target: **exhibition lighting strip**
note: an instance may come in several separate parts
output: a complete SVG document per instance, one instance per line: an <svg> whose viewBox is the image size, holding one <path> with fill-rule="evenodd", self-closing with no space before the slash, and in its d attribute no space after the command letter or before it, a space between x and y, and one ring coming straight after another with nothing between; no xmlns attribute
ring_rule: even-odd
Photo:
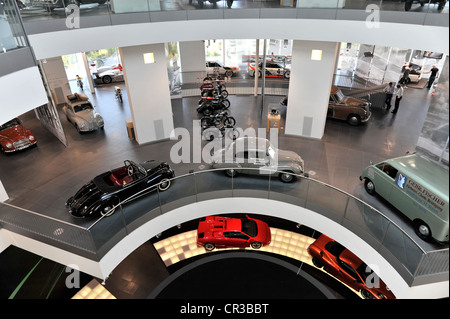
<svg viewBox="0 0 450 319"><path fill-rule="evenodd" d="M70 299L116 299L106 288L97 281L93 279L76 294Z"/></svg>
<svg viewBox="0 0 450 319"><path fill-rule="evenodd" d="M218 251L231 250L237 250L241 248L225 248L215 249L210 252L206 251L203 247L198 247L196 242L197 230L194 230L176 235L154 243L154 246L166 266L172 265L180 261L199 255L207 253L213 253ZM257 250L273 253L285 256L313 265L311 257L307 251L308 246L316 240L304 235L276 228L270 228L272 237L270 245L261 248ZM251 248L244 248L248 250L255 250Z"/></svg>

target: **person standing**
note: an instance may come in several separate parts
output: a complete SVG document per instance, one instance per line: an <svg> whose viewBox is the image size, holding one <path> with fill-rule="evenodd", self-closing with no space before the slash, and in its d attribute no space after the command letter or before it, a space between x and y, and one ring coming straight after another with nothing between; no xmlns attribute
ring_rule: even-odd
<svg viewBox="0 0 450 319"><path fill-rule="evenodd" d="M394 110L390 113L396 114L398 110L400 102L403 96L404 90L403 88L399 83L396 88L395 95L396 93L395 105Z"/></svg>
<svg viewBox="0 0 450 319"><path fill-rule="evenodd" d="M433 65L432 69L430 71L424 72L422 73L428 74L426 73L431 73L430 77L429 78L427 88L430 89L437 76L439 72L439 69L435 66L437 65Z"/></svg>
<svg viewBox="0 0 450 319"><path fill-rule="evenodd" d="M394 92L395 88L394 87L393 82L389 82L389 85L384 88L384 90L383 90L386 95L385 102L387 111L388 110L391 108L391 102Z"/></svg>

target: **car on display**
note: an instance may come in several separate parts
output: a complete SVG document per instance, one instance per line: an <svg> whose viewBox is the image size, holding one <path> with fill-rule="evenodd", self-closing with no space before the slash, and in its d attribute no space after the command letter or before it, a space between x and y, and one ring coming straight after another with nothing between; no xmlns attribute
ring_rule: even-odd
<svg viewBox="0 0 450 319"><path fill-rule="evenodd" d="M0 126L0 149L2 153L10 153L28 148L34 145L37 145L37 141L35 136L31 130L25 128L19 118L15 118Z"/></svg>
<svg viewBox="0 0 450 319"><path fill-rule="evenodd" d="M72 123L75 127L79 133L97 130L100 128L104 128L104 121L101 115L96 112L93 105L89 101L87 96L83 94L76 93L68 96L67 95L68 101L63 107L63 111L68 121Z"/></svg>
<svg viewBox="0 0 450 319"><path fill-rule="evenodd" d="M332 86L330 94L327 115L327 117L337 119L344 120L351 125L359 125L368 121L372 114L370 110L371 103L365 100L360 99L352 97L348 97L344 95L340 88Z"/></svg>
<svg viewBox="0 0 450 319"><path fill-rule="evenodd" d="M424 6L425 2L426 3L438 4L438 9L439 11L443 10L446 4L447 0L406 0L405 3L405 10L408 11L411 9L413 3L420 3L421 6Z"/></svg>
<svg viewBox="0 0 450 319"><path fill-rule="evenodd" d="M304 161L298 154L292 151L278 149L271 144L269 140L263 138L249 137L238 138L227 146L215 152L211 158L211 167L219 169L225 169L225 172L228 176L233 177L240 173L262 175L274 175L279 177L282 182L288 183L296 180L296 175L304 174Z"/></svg>
<svg viewBox="0 0 450 319"><path fill-rule="evenodd" d="M124 82L123 68L121 64L117 64L117 65L99 67L98 69L93 68L92 73L92 77L95 84L108 84L114 82Z"/></svg>
<svg viewBox="0 0 450 319"><path fill-rule="evenodd" d="M384 160L376 164L372 164L365 168L360 176L360 180L364 182L364 186L367 192L372 195L376 193L382 197L396 208L411 221L417 235L422 239L428 241L432 239L442 243L449 242L449 171L434 162L416 154L411 154L405 156Z"/></svg>
<svg viewBox="0 0 450 319"><path fill-rule="evenodd" d="M80 5L83 4L94 4L96 3L100 5L104 4L108 0L44 0L46 1L42 1L43 8L50 12L51 11L52 11L56 8L65 8L67 5L72 4Z"/></svg>
<svg viewBox="0 0 450 319"><path fill-rule="evenodd" d="M205 2L207 1L213 4L215 4L220 0L196 0L197 3L200 8L203 8ZM228 8L231 8L232 5L234 0L226 0ZM193 0L189 0L189 4L192 4L193 2Z"/></svg>
<svg viewBox="0 0 450 319"><path fill-rule="evenodd" d="M174 172L166 162L148 161L139 164L129 160L125 160L123 166L101 174L86 184L73 196L68 199L65 204L68 208L71 215L75 217L92 217L109 216L113 214L118 206L142 196L150 193L156 190L163 191L167 190L171 185L171 179L175 176Z"/></svg>
<svg viewBox="0 0 450 319"><path fill-rule="evenodd" d="M207 251L211 251L215 248L234 248L251 247L254 249L258 249L271 243L271 232L268 224L260 220L248 217L244 218L235 218L215 216L208 216L200 220L197 231L197 246L204 247Z"/></svg>
<svg viewBox="0 0 450 319"><path fill-rule="evenodd" d="M288 79L290 78L290 69L287 68L276 62L267 61L266 63L266 67L265 71L266 77L282 77ZM248 66L248 73L250 77L254 77L257 71L258 77L262 77L262 63L261 61L258 65L258 71L256 70L255 63L249 63Z"/></svg>
<svg viewBox="0 0 450 319"><path fill-rule="evenodd" d="M239 74L240 70L239 66L228 66L221 62L217 61L206 61L206 71L208 75L223 75L227 77L230 77L235 76Z"/></svg>
<svg viewBox="0 0 450 319"><path fill-rule="evenodd" d="M313 264L317 267L322 269L361 294L364 299L395 299L395 295L391 292L384 282L375 274L371 268L355 255L338 242L322 234L308 247L308 253L311 255Z"/></svg>

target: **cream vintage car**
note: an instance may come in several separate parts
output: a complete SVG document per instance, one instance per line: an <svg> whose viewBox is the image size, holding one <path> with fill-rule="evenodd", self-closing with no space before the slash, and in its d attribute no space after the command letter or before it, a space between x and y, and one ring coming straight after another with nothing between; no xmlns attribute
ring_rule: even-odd
<svg viewBox="0 0 450 319"><path fill-rule="evenodd" d="M104 121L101 115L96 112L93 105L92 105L87 96L83 94L75 93L67 96L68 100L64 106L63 111L68 121L72 123L75 127L79 133L97 130L100 128L104 129Z"/></svg>

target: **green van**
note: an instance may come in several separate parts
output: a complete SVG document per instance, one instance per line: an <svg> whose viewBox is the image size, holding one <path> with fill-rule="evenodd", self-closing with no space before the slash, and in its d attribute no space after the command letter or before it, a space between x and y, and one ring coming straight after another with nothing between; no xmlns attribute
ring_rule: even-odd
<svg viewBox="0 0 450 319"><path fill-rule="evenodd" d="M415 231L420 238L427 240L433 238L438 241L443 243L449 241L449 171L435 163L415 154L386 160L374 165L366 167L360 177L360 181L364 180L364 185L367 192L372 195L376 192L399 210L412 221Z"/></svg>

